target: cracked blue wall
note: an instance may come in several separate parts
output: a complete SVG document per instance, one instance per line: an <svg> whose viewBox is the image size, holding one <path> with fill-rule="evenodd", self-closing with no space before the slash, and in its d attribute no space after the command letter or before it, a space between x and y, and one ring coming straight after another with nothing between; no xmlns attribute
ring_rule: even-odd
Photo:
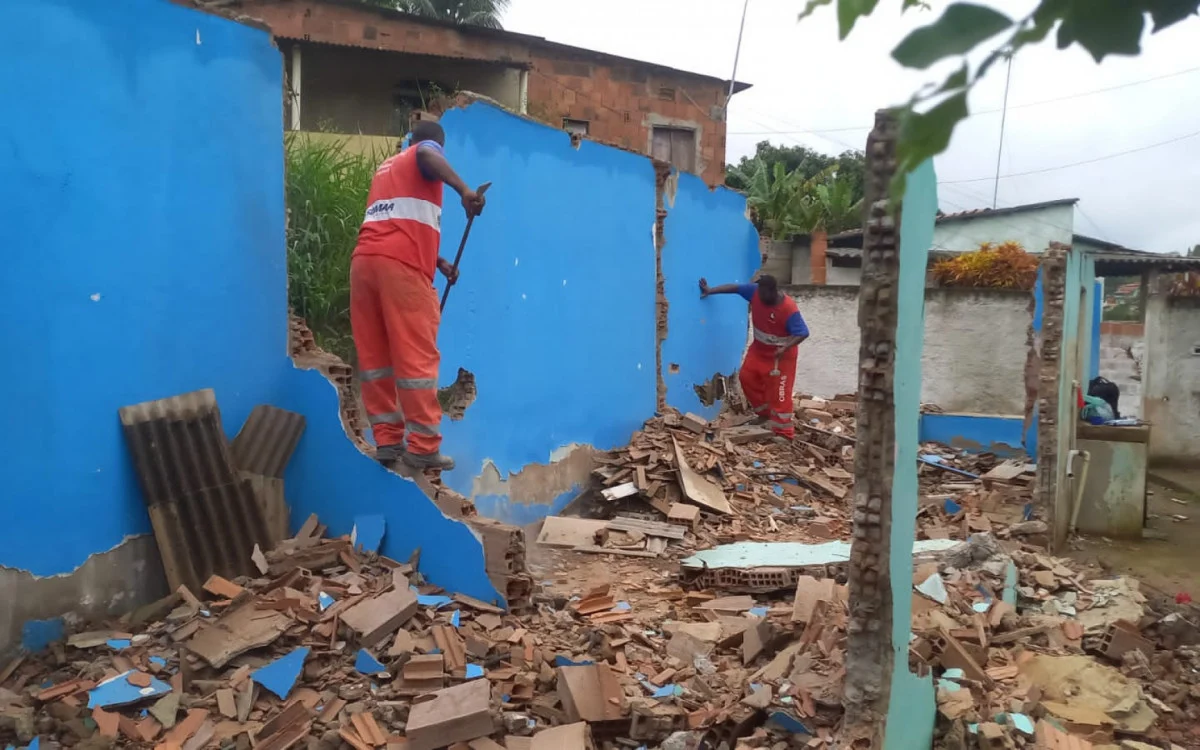
<svg viewBox="0 0 1200 750"><path fill-rule="evenodd" d="M717 373L728 375L738 367L747 342L748 330L747 304L738 297L699 299L698 279L705 276L711 284L748 282L761 263L757 234L745 215L745 197L727 189L710 190L698 176L680 174L674 200L668 200L664 232L666 243L661 253L668 309L668 332L662 350L663 376L667 385L667 403L683 412L693 412L712 419L720 409L719 403L704 407L694 387L709 380ZM678 373L671 373L671 364L678 365Z"/></svg>
<svg viewBox="0 0 1200 750"><path fill-rule="evenodd" d="M491 181L486 212L474 224L461 266L461 278L449 297L438 340L442 355L440 384L449 385L461 366L474 374L479 394L460 422L443 421L444 451L456 458L457 468L443 477L449 486L468 495L489 460L504 478L533 464L548 464L556 450L572 443L607 450L624 444L656 409L656 253L653 239L656 199L655 169L649 158L585 140L575 149L566 133L480 102L445 114L446 154L469 185ZM746 338L745 305L701 311L695 281L702 275L745 279L758 264L757 238L745 215L744 197L726 189L711 191L695 176L683 175L673 206L668 201L663 260L671 318L662 360L680 362L685 377L701 380L736 369ZM530 523L562 508L579 489L562 486L552 497L534 500L501 494L480 494L474 499L481 514L514 523ZM442 232L442 255L453 258L466 221L453 193L447 190ZM670 403L684 410L701 411L698 400L683 378L668 376Z"/></svg>
<svg viewBox="0 0 1200 750"><path fill-rule="evenodd" d="M340 427L335 389L317 373L296 371L287 354L281 56L265 32L161 0L132 0L112 6L79 0L9 0L0 11L0 86L19 107L0 121L0 203L4 208L8 271L0 280L0 315L10 322L8 352L22 366L5 368L0 383L9 398L0 440L4 497L0 504L0 565L46 576L71 572L91 556L151 530L117 418L118 407L207 387L215 389L227 431L233 434L256 404L270 403L305 414L309 425L287 474L287 494L298 516L317 510L335 534L348 532L355 513L382 512L390 521L385 551L399 558L422 546L422 567L434 582L490 600L496 593L484 572L481 545L465 526L445 519L413 484L386 472L353 448ZM89 122L86 137L78 133L81 112ZM54 34L30 34L28 29L54 29Z"/></svg>

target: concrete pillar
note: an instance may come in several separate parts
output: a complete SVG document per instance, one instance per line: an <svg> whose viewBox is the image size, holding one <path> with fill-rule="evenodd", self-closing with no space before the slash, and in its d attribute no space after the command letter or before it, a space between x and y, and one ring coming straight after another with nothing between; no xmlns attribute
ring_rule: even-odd
<svg viewBox="0 0 1200 750"><path fill-rule="evenodd" d="M295 130L301 130L301 95L302 59L301 44L297 42L291 46L290 57L290 73L289 78L291 113L290 129Z"/></svg>
<svg viewBox="0 0 1200 750"><path fill-rule="evenodd" d="M1161 272L1151 271L1143 275L1144 349L1142 372L1142 392L1141 417L1152 424L1167 425L1170 421L1170 404L1167 397L1168 387L1169 338L1167 306L1169 296L1163 291ZM1161 452L1162 440L1166 436L1163 430L1158 436L1153 425L1151 429L1149 452L1151 460Z"/></svg>

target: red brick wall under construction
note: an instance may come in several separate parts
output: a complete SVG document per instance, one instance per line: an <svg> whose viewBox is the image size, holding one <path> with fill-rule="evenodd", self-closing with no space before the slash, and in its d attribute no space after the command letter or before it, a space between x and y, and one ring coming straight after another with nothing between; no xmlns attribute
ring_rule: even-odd
<svg viewBox="0 0 1200 750"><path fill-rule="evenodd" d="M588 138L644 153L650 153L651 128L656 125L689 129L696 131L696 170L710 186L724 181L725 123L721 117L727 93L720 82L657 72L654 68L631 65L608 64L551 48L533 50L533 66L528 79L528 114L535 118L561 127L563 118L588 121Z"/></svg>

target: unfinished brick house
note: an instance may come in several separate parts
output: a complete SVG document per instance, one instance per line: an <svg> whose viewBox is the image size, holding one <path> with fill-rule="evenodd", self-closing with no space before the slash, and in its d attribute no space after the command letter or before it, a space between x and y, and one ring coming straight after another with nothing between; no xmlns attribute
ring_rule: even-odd
<svg viewBox="0 0 1200 750"><path fill-rule="evenodd" d="M435 96L465 89L491 98L508 108L580 135L655 156L716 185L723 181L726 141L725 105L730 89L730 81L553 42L540 37L477 27L455 25L370 6L356 0L240 0L237 11L268 24L286 57L288 110L286 125L289 129L389 136L404 134L412 111L426 107ZM749 84L735 83L733 93L747 89Z"/></svg>

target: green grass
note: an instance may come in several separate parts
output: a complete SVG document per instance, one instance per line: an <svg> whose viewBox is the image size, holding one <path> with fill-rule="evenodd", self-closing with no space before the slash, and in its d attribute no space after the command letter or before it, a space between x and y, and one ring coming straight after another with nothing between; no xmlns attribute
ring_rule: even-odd
<svg viewBox="0 0 1200 750"><path fill-rule="evenodd" d="M381 152L365 155L346 149L345 143L311 139L304 134L288 133L286 139L286 202L288 213L287 246L288 256L289 304L295 313L306 319L319 345L350 363L355 361L349 314L349 271L350 261L364 213L371 180L376 168L389 154Z"/></svg>

